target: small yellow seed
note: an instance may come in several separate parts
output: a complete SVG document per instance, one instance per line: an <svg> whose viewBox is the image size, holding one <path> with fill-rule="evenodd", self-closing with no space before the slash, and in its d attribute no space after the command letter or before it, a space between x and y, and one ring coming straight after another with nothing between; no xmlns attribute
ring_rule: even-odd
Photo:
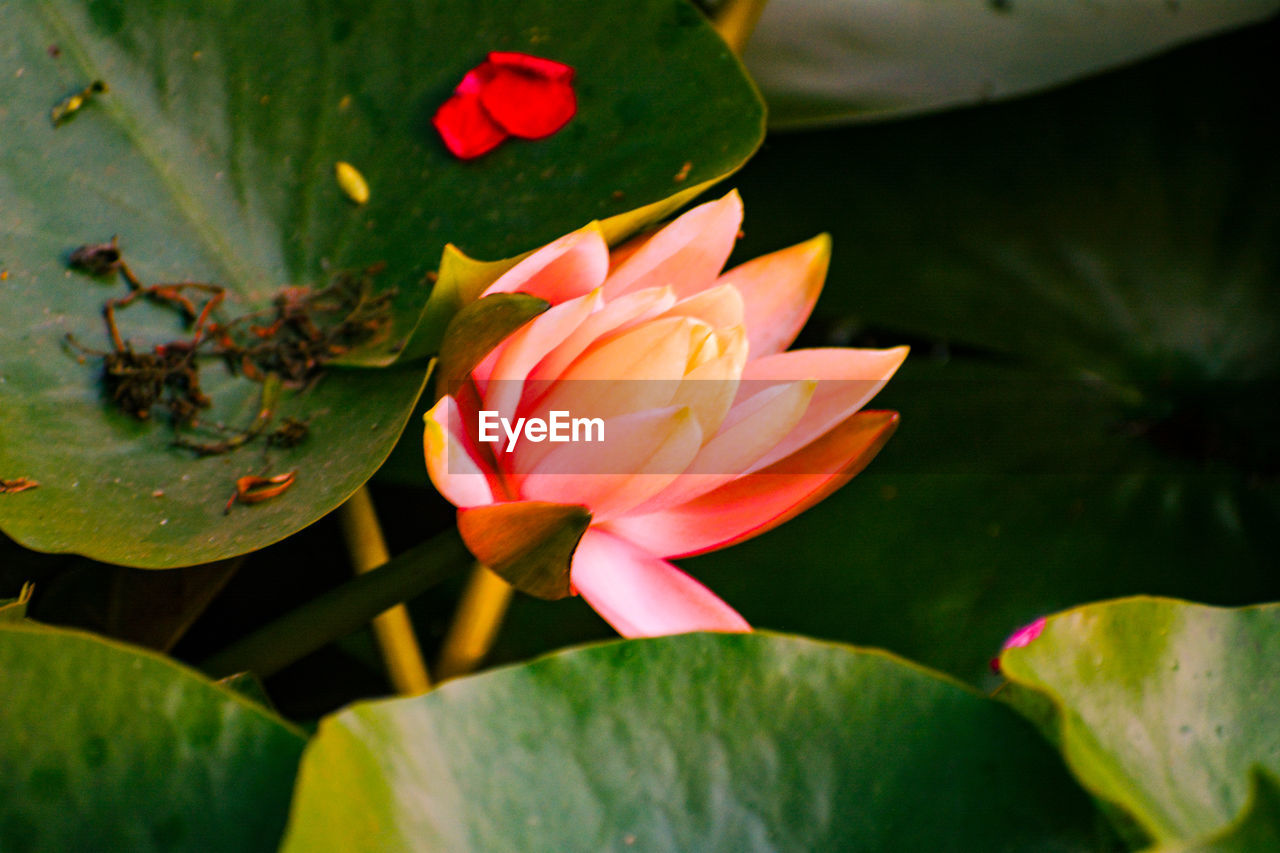
<svg viewBox="0 0 1280 853"><path fill-rule="evenodd" d="M339 161L335 165L335 173L339 186L350 199L357 204L365 204L371 195L367 182L361 173L348 163Z"/></svg>
<svg viewBox="0 0 1280 853"><path fill-rule="evenodd" d="M56 125L66 118L80 109L84 102L84 96L80 94L76 94L69 97L62 102L58 104L52 109L50 114L52 122Z"/></svg>
<svg viewBox="0 0 1280 853"><path fill-rule="evenodd" d="M99 80L92 83L82 91L70 96L52 108L50 115L52 121L55 126L71 115L80 110L92 96L107 92L108 88L105 82Z"/></svg>

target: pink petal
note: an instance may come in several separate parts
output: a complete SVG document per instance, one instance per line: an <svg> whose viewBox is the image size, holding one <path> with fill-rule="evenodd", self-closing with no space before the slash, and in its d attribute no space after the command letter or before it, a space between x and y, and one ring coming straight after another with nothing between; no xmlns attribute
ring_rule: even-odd
<svg viewBox="0 0 1280 853"><path fill-rule="evenodd" d="M467 435L457 403L451 396L445 396L425 415L424 450L429 476L439 492L455 506L464 507L483 505L495 502L496 475L491 471Z"/></svg>
<svg viewBox="0 0 1280 853"><path fill-rule="evenodd" d="M619 267L661 230L661 226L652 226L611 249L611 272Z"/></svg>
<svg viewBox="0 0 1280 853"><path fill-rule="evenodd" d="M637 323L660 315L676 302L674 294L669 288L649 288L609 301L599 310L587 318L533 369L528 376L532 380L552 381L556 379L589 347L603 337L623 331Z"/></svg>
<svg viewBox="0 0 1280 853"><path fill-rule="evenodd" d="M793 429L802 416L812 396L816 381L799 381L773 386L734 406L716 434L704 443L697 456L674 482L660 493L635 510L636 515L660 511L689 501L739 477Z"/></svg>
<svg viewBox="0 0 1280 853"><path fill-rule="evenodd" d="M558 239L538 250L520 262L485 290L483 295L508 292L520 292L541 298L555 305L583 295L595 289L603 283L609 267L608 248L598 226L588 226Z"/></svg>
<svg viewBox="0 0 1280 853"><path fill-rule="evenodd" d="M623 636L634 638L698 631L747 632L752 629L740 615L705 587L674 566L632 544L593 527L582 537L574 556L570 575L573 586L593 608Z"/></svg>
<svg viewBox="0 0 1280 853"><path fill-rule="evenodd" d="M628 516L607 522L602 528L666 557L687 556L721 548L766 532L823 499L861 471L893 433L899 419L896 412L858 412L836 428L791 456L761 471L742 476L702 496L670 509L641 516Z"/></svg>
<svg viewBox="0 0 1280 853"><path fill-rule="evenodd" d="M880 390L905 359L909 351L906 346L883 350L828 348L789 351L750 361L743 370L742 385L746 393L755 394L771 383L787 383L797 380L818 380L816 390L802 419L788 435L754 465L753 469L764 468L792 454L844 421L853 413L859 410Z"/></svg>
<svg viewBox="0 0 1280 853"><path fill-rule="evenodd" d="M751 357L755 359L783 351L793 342L811 313L823 286L829 263L831 247L830 237L825 234L806 242L747 262L722 275L718 283L733 286L743 297Z"/></svg>
<svg viewBox="0 0 1280 853"><path fill-rule="evenodd" d="M553 349L584 322L602 303L601 291L597 290L552 307L512 334L489 354L473 372L481 390L486 408L496 410L510 418L515 416L528 372Z"/></svg>
<svg viewBox="0 0 1280 853"><path fill-rule="evenodd" d="M687 316L702 320L717 329L730 328L745 324L745 309L742 294L733 287L723 285L714 287L683 298L668 310L667 316Z"/></svg>
<svg viewBox="0 0 1280 853"><path fill-rule="evenodd" d="M517 471L532 463L532 469L526 476L514 478L522 498L555 503L575 503L587 506L595 519L604 519L623 512L641 503L671 483L699 452L703 435L697 420L688 408L670 408L635 413L606 420L604 424L604 442L556 445L523 443L517 447Z"/></svg>
<svg viewBox="0 0 1280 853"><path fill-rule="evenodd" d="M671 285L678 297L683 298L713 286L718 275L731 253L742 218L742 204L737 192L733 191L721 199L698 206L673 221L648 240L607 276L605 294L610 299L639 288Z"/></svg>
<svg viewBox="0 0 1280 853"><path fill-rule="evenodd" d="M703 344L698 354L699 360L706 359L688 371L671 401L671 405L686 405L692 407L706 435L715 435L730 410L737 395L740 375L747 360L747 347L745 329L740 326L715 335Z"/></svg>
<svg viewBox="0 0 1280 853"><path fill-rule="evenodd" d="M664 318L640 325L623 333L606 338L591 347L566 370L557 381L549 384L544 396L538 399L536 390L530 388L525 402L537 400L531 409L570 411L574 416L609 418L626 413L667 407L678 392L691 354L701 342L714 332L705 323L687 318Z"/></svg>

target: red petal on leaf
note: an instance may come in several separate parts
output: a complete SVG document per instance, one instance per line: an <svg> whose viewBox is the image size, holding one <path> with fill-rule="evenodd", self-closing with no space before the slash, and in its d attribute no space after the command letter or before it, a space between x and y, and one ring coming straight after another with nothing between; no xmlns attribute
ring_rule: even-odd
<svg viewBox="0 0 1280 853"><path fill-rule="evenodd" d="M481 105L477 89L481 85L479 76L473 71L467 75L457 92L442 104L433 117L432 121L449 151L460 159L471 159L489 152L506 139L508 134L492 120ZM463 91L465 85L469 90Z"/></svg>
<svg viewBox="0 0 1280 853"><path fill-rule="evenodd" d="M517 71L555 82L570 83L575 71L571 66L552 60L516 52L491 52L488 56L488 64L495 68Z"/></svg>
<svg viewBox="0 0 1280 853"><path fill-rule="evenodd" d="M490 62L487 61L467 72L460 84L455 89L455 94L466 95L478 95L486 84L493 79L497 68Z"/></svg>
<svg viewBox="0 0 1280 853"><path fill-rule="evenodd" d="M576 113L576 98L571 83L575 69L557 61L515 52L494 52L481 64L467 73L452 95L436 112L433 122L451 153L462 159L471 159L483 155L497 146L509 135L530 139L545 138L563 127Z"/></svg>
<svg viewBox="0 0 1280 853"><path fill-rule="evenodd" d="M530 139L545 138L562 128L576 113L576 97L571 84L574 69L561 63L517 53L492 53L488 63L492 77L480 85L480 102L494 122L513 136Z"/></svg>

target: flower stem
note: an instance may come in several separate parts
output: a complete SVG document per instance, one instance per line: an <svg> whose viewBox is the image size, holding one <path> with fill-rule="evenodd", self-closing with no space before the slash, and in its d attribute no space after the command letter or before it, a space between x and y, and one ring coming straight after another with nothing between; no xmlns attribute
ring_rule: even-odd
<svg viewBox="0 0 1280 853"><path fill-rule="evenodd" d="M250 670L265 678L333 641L353 632L393 605L410 600L458 571L472 559L454 527L392 559L376 571L367 572L303 605L204 661L201 668L216 678Z"/></svg>
<svg viewBox="0 0 1280 853"><path fill-rule="evenodd" d="M741 56L754 30L767 0L724 0L714 13L713 26L735 54Z"/></svg>
<svg viewBox="0 0 1280 853"><path fill-rule="evenodd" d="M414 695L427 692L432 684L405 604L397 604L373 618L373 628L394 689L401 695ZM390 557L368 488L362 485L340 508L338 513L351 562L357 574L375 570L387 563Z"/></svg>
<svg viewBox="0 0 1280 853"><path fill-rule="evenodd" d="M437 676L440 681L469 673L476 668L492 648L511 599L513 589L507 582L483 565L477 564L473 570L449 630L444 639L437 667Z"/></svg>

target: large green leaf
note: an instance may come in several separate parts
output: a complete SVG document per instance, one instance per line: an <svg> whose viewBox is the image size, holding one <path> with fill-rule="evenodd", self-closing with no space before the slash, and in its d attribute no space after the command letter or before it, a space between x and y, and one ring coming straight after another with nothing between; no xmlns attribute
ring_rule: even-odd
<svg viewBox="0 0 1280 853"><path fill-rule="evenodd" d="M289 796L305 739L299 731L257 705L160 656L81 633L37 627L0 625L0 847L7 851L76 850L151 851L273 851L284 828Z"/></svg>
<svg viewBox="0 0 1280 853"><path fill-rule="evenodd" d="M449 683L426 697L360 705L324 720L303 761L285 851L360 850L823 850L1096 850L1091 808L1028 726L995 702L893 657L795 638L761 635L686 635L575 650L527 665Z"/></svg>
<svg viewBox="0 0 1280 853"><path fill-rule="evenodd" d="M1280 604L1228 610L1163 599L1140 598L1090 605L1050 617L1041 635L1027 646L1006 651L1001 658L1002 669L1014 686L1048 696L1058 717L1054 733L1073 772L1090 791L1121 808L1157 841L1164 843L1207 836L1238 817L1251 796L1251 768L1260 766L1275 776L1280 769ZM1270 809L1270 790L1260 792Z"/></svg>
<svg viewBox="0 0 1280 853"><path fill-rule="evenodd" d="M1266 18L1280 8L1276 0L1094 0L1090 2L1046 2L1034 0L769 0L744 57L770 104L772 124L794 126L878 118L1016 96L1138 59L1192 39Z"/></svg>
<svg viewBox="0 0 1280 853"><path fill-rule="evenodd" d="M740 165L761 139L762 105L738 64L691 6L679 0L462 2L381 0L316 4L293 0L188 4L143 0L0 0L8 37L0 48L0 198L0 477L33 477L40 488L0 497L0 520L7 534L33 549L80 552L107 561L150 568L203 562L261 547L296 530L336 506L377 468L402 430L422 383L423 366L376 372L333 370L306 393L286 395L278 413L309 421L311 438L292 451L273 453L268 472L297 470L297 485L278 499L222 514L235 480L265 467L254 450L199 460L170 446L170 431L116 412L104 399L96 357L81 364L63 339L68 332L95 349L109 346L100 315L105 299L125 293L123 283L66 271L70 250L118 236L127 260L143 282L211 281L229 289L227 317L266 306L283 285L325 285L336 271L387 263L375 286L396 289L391 334L347 360L384 363L416 325L429 289L424 280L448 240L479 257L512 257L597 218L616 240ZM466 72L493 50L524 50L574 65L580 112L560 133L536 142L510 141L480 161L460 162L447 155L428 119ZM247 424L257 410L258 386L207 365L204 388L217 402L206 423ZM125 334L140 350L187 334L172 313L145 304L120 312ZM371 185L371 200L359 207L344 196L333 175L336 161L352 162ZM109 87L55 127L50 108L98 78Z"/></svg>

